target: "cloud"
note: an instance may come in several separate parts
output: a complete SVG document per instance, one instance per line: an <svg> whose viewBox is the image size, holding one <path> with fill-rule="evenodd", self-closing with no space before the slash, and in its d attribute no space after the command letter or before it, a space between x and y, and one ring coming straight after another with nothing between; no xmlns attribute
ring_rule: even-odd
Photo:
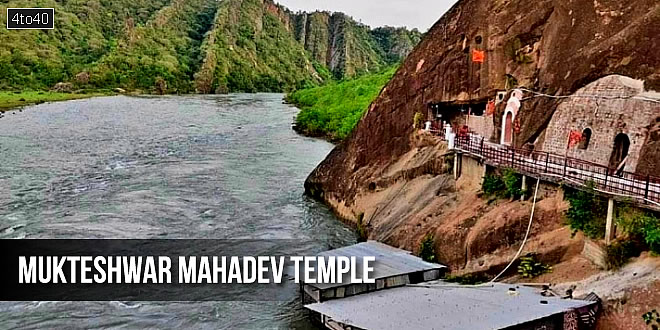
<svg viewBox="0 0 660 330"><path fill-rule="evenodd" d="M391 26L405 26L411 28L417 28L423 32L429 29L457 0L376 0L274 0L277 2L289 8L294 11L300 10L309 11L319 10L338 11L343 12L351 16L355 19L373 27L388 25Z"/></svg>

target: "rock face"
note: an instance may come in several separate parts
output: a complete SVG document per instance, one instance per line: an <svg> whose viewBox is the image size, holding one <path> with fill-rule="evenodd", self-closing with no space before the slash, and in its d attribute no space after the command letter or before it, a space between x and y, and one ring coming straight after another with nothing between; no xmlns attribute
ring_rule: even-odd
<svg viewBox="0 0 660 330"><path fill-rule="evenodd" d="M346 142L336 148L310 176L305 184L309 192L328 201L334 206L354 207L356 194L367 190L370 183L382 176L388 165L394 163L415 147L410 138L413 131L412 122L415 112L426 113L429 103L459 104L486 100L495 96L495 92L517 85L548 94L569 95L598 78L611 74L620 74L644 81L646 90L660 90L660 41L657 37L660 26L660 3L654 0L635 0L631 1L547 0L533 2L518 0L461 0L436 23L406 60L390 83L384 89ZM538 97L525 102L520 112L521 130L514 141L517 146L534 141L544 131L560 101L552 98ZM470 52L475 49L485 51L485 63L472 63ZM504 109L500 106L494 117L496 128L501 126L500 120ZM656 133L646 150L657 149ZM500 136L497 128L493 135Z"/></svg>
<svg viewBox="0 0 660 330"><path fill-rule="evenodd" d="M303 44L305 48L318 63L325 64L336 77L341 78L345 76L351 77L367 71L374 71L385 65L395 63L406 57L421 38L421 33L416 30L410 31L404 28L385 27L373 29L357 22L350 17L342 13L317 12L310 13L301 12L292 15L295 28L296 39Z"/></svg>

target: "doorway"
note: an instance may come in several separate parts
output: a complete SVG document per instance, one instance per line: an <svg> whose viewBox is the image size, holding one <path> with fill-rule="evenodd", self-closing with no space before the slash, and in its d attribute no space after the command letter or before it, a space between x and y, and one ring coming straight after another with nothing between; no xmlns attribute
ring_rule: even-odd
<svg viewBox="0 0 660 330"><path fill-rule="evenodd" d="M513 114L511 111L507 111L505 114L503 119L501 144L511 145L512 144L513 136Z"/></svg>
<svg viewBox="0 0 660 330"><path fill-rule="evenodd" d="M616 136L614 140L614 144L612 154L610 158L609 164L609 168L617 171L622 162L627 159L629 153L630 143L630 139L625 133L621 133Z"/></svg>

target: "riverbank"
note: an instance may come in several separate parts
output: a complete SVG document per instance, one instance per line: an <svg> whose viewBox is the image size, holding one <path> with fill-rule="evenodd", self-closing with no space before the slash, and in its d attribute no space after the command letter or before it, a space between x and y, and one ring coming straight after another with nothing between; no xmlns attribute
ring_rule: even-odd
<svg viewBox="0 0 660 330"><path fill-rule="evenodd" d="M355 79L331 83L323 86L299 90L286 95L286 101L301 109L296 118L296 125L294 129L301 134L314 137L321 137L333 142L341 141L351 133L364 113L383 88L390 80L396 71L397 65L381 72L365 75Z"/></svg>
<svg viewBox="0 0 660 330"><path fill-rule="evenodd" d="M24 91L20 92L4 91L0 91L0 112L8 111L14 108L24 106L49 102L63 101L77 99L81 99L102 96L112 95L112 93L98 91L82 93L68 93L45 91Z"/></svg>

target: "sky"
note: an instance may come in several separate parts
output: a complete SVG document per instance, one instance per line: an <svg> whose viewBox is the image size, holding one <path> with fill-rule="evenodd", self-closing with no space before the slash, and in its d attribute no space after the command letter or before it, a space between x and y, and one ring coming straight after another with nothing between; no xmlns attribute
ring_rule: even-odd
<svg viewBox="0 0 660 330"><path fill-rule="evenodd" d="M351 16L358 21L371 26L372 28L386 25L393 26L405 26L409 28L416 28L423 32L427 31L457 0L274 0L294 11L302 10L306 11L323 10L343 12Z"/></svg>

